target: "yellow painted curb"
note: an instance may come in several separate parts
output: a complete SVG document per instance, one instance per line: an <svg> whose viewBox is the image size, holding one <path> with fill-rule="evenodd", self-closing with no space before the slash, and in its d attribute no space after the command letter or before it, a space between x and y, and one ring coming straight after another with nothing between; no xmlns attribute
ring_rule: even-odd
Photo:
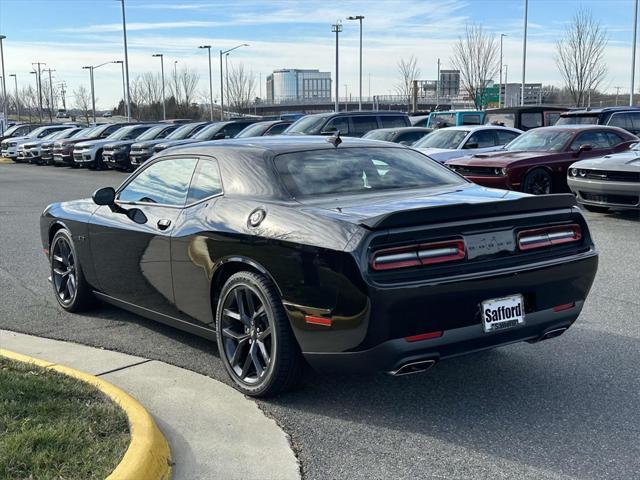
<svg viewBox="0 0 640 480"><path fill-rule="evenodd" d="M32 364L55 371L93 385L121 407L125 412L128 418L131 438L130 444L122 460L106 480L169 480L171 476L171 455L167 441L150 414L146 410L136 399L117 387L95 376L73 369L0 348L0 355L9 359Z"/></svg>
<svg viewBox="0 0 640 480"><path fill-rule="evenodd" d="M11 159L6 157L0 157L0 164L10 164L15 162Z"/></svg>

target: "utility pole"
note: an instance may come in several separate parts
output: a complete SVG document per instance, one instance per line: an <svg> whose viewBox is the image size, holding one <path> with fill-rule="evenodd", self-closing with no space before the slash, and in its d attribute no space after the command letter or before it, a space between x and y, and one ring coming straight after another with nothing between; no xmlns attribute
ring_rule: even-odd
<svg viewBox="0 0 640 480"><path fill-rule="evenodd" d="M0 126L3 134L4 134L5 126L8 122L7 100L6 91L6 79L4 63L3 40L7 37L3 35L0 35L0 56L2 75L2 83L3 105L3 113L4 119Z"/></svg>
<svg viewBox="0 0 640 480"><path fill-rule="evenodd" d="M344 84L345 90L345 111L348 111L348 85L346 84Z"/></svg>
<svg viewBox="0 0 640 480"><path fill-rule="evenodd" d="M438 58L437 61L437 69L436 90L436 108L439 104L440 86L440 58Z"/></svg>
<svg viewBox="0 0 640 480"><path fill-rule="evenodd" d="M336 36L335 53L335 59L336 63L335 68L335 112L339 112L339 34L343 29L340 19L334 24L332 26L330 31L335 32Z"/></svg>
<svg viewBox="0 0 640 480"><path fill-rule="evenodd" d="M634 97L635 79L636 46L637 28L638 6L638 0L635 0L634 14L633 37L632 51L631 74L631 82L629 98L629 106L633 106Z"/></svg>
<svg viewBox="0 0 640 480"><path fill-rule="evenodd" d="M44 72L48 72L49 76L50 97L49 112L50 122L52 122L53 116L52 111L54 107L54 99L52 81L52 77L51 73L57 71L50 68L48 69L43 70Z"/></svg>
<svg viewBox="0 0 640 480"><path fill-rule="evenodd" d="M42 65L46 65L46 63L42 62L34 62L36 63L32 63L32 65L37 65L38 69L37 70L37 86L39 102L39 113L40 123L42 123L42 100L41 77L41 67Z"/></svg>
<svg viewBox="0 0 640 480"><path fill-rule="evenodd" d="M348 20L359 20L359 111L362 111L362 51L362 21L365 17L361 15L355 16L349 16Z"/></svg>
<svg viewBox="0 0 640 480"><path fill-rule="evenodd" d="M500 73L499 77L500 75L499 83L500 81L499 89L498 108L502 108L502 86L503 54L503 38L508 35L504 34L500 34Z"/></svg>
<svg viewBox="0 0 640 480"><path fill-rule="evenodd" d="M526 62L526 54L527 32L527 27L528 5L528 0L524 0L524 26L523 49L522 77L520 106L524 106L525 86Z"/></svg>
<svg viewBox="0 0 640 480"><path fill-rule="evenodd" d="M129 72L128 56L127 39L126 27L125 6L125 0L121 0L122 16L123 29L124 47L124 63L126 75L126 103L127 121L130 122L131 120L130 89ZM93 81L93 68L91 71L92 83ZM94 124L95 122L95 103L94 105Z"/></svg>
<svg viewBox="0 0 640 480"><path fill-rule="evenodd" d="M17 75L15 74L10 74L10 77L13 77L15 82L15 101L17 113L17 117L18 123L20 120L20 105L17 80Z"/></svg>
<svg viewBox="0 0 640 480"><path fill-rule="evenodd" d="M162 54L152 54L152 57L159 57L161 61L161 69L162 91L162 102L163 120L166 120L166 112L165 91L165 87L164 64L164 55Z"/></svg>
<svg viewBox="0 0 640 480"><path fill-rule="evenodd" d="M503 106L507 107L512 105L507 105L506 98L507 100L507 94L508 88L507 90L508 80L508 65L505 64L504 66L505 74L505 94L503 100L504 104Z"/></svg>
<svg viewBox="0 0 640 480"><path fill-rule="evenodd" d="M209 80L210 114L210 120L213 121L213 105L212 82L212 75L211 52L211 45L204 45L199 47L199 49L207 49L208 53Z"/></svg>
<svg viewBox="0 0 640 480"><path fill-rule="evenodd" d="M94 81L94 73L93 75L94 66L84 66L82 68L84 69L88 69L90 73L90 84L92 100L93 122L95 126L96 123L96 117L95 102Z"/></svg>

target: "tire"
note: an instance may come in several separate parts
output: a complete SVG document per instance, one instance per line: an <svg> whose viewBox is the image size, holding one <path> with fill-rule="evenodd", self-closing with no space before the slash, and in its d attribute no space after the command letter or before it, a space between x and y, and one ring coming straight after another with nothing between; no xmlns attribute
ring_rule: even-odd
<svg viewBox="0 0 640 480"><path fill-rule="evenodd" d="M94 303L95 299L89 286L84 277L70 232L65 229L60 229L54 236L50 248L50 264L51 282L56 300L61 307L69 312L79 312L87 309Z"/></svg>
<svg viewBox="0 0 640 480"><path fill-rule="evenodd" d="M522 191L526 193L537 195L553 193L553 180L551 175L547 170L540 168L536 168L526 174L522 187Z"/></svg>
<svg viewBox="0 0 640 480"><path fill-rule="evenodd" d="M601 213L605 213L609 211L611 209L608 207L591 205L585 204L581 204L581 207L583 207L587 210L591 212Z"/></svg>
<svg viewBox="0 0 640 480"><path fill-rule="evenodd" d="M302 356L275 286L265 277L254 272L240 271L231 276L224 285L220 293L216 313L216 334L218 347L223 364L238 390L247 395L255 397L265 397L275 395L291 388L298 382L303 366Z"/></svg>

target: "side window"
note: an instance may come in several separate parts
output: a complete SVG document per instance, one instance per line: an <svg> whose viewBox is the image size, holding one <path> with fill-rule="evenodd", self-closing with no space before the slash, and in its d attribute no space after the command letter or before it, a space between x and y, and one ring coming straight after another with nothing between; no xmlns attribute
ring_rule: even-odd
<svg viewBox="0 0 640 480"><path fill-rule="evenodd" d="M520 135L516 132L514 132L503 130L497 130L496 132L498 140L498 145L505 145L510 142L514 139L518 137Z"/></svg>
<svg viewBox="0 0 640 480"><path fill-rule="evenodd" d="M360 137L371 130L377 129L378 127L377 118L374 116L355 116L350 120L352 120L353 130L352 135Z"/></svg>
<svg viewBox="0 0 640 480"><path fill-rule="evenodd" d="M339 130L340 134L344 136L349 135L349 121L348 117L336 117L327 122L322 131L328 131Z"/></svg>
<svg viewBox="0 0 640 480"><path fill-rule="evenodd" d="M545 126L554 126L560 117L560 113L558 112L545 112Z"/></svg>
<svg viewBox="0 0 640 480"><path fill-rule="evenodd" d="M127 134L125 140L128 140L135 139L149 128L149 127L144 126L146 127L141 127L133 129Z"/></svg>
<svg viewBox="0 0 640 480"><path fill-rule="evenodd" d="M264 135L278 135L282 133L291 124L285 123L281 123L283 124L277 124L271 127Z"/></svg>
<svg viewBox="0 0 640 480"><path fill-rule="evenodd" d="M611 132L606 132L606 135L609 142L610 146L615 146L625 141L622 137L615 133Z"/></svg>
<svg viewBox="0 0 640 480"><path fill-rule="evenodd" d="M222 185L218 165L215 160L203 160L199 160L192 179L186 204L190 204L204 199L222 193Z"/></svg>
<svg viewBox="0 0 640 480"><path fill-rule="evenodd" d="M640 112L630 112L628 114L630 118L631 128L630 132L636 134L640 131Z"/></svg>
<svg viewBox="0 0 640 480"><path fill-rule="evenodd" d="M409 144L412 144L423 136L422 132L408 132L401 134L397 137L396 141L399 142L405 142Z"/></svg>
<svg viewBox="0 0 640 480"><path fill-rule="evenodd" d="M100 138L105 138L120 128L122 128L120 126L116 124L117 125L112 125L106 128L100 136L102 137Z"/></svg>
<svg viewBox="0 0 640 480"><path fill-rule="evenodd" d="M581 145L591 145L593 149L598 149L609 148L610 144L605 132L595 131L597 132L586 132L582 133L575 139L571 145L570 149L573 151L577 151Z"/></svg>
<svg viewBox="0 0 640 480"><path fill-rule="evenodd" d="M523 112L521 115L521 125L523 129L530 129L539 127L543 126L543 117L542 112Z"/></svg>
<svg viewBox="0 0 640 480"><path fill-rule="evenodd" d="M408 124L405 118L400 116L383 115L379 117L382 124L382 128L394 128L401 127L409 125Z"/></svg>
<svg viewBox="0 0 640 480"><path fill-rule="evenodd" d="M627 113L615 113L612 114L608 123L606 123L610 126L615 126L630 131L633 127L631 114Z"/></svg>
<svg viewBox="0 0 640 480"><path fill-rule="evenodd" d="M176 206L184 206L187 196L192 175L197 162L196 158L175 158L160 161L151 165L143 170L118 193L118 200L125 202L138 202Z"/></svg>
<svg viewBox="0 0 640 480"><path fill-rule="evenodd" d="M463 147L464 148L482 148L491 147L496 145L495 137L492 130L480 130L473 133L469 138Z"/></svg>
<svg viewBox="0 0 640 480"><path fill-rule="evenodd" d="M242 130L248 126L248 124L246 123L233 123L224 127L224 128L221 132L225 134L225 137L232 138L236 135Z"/></svg>
<svg viewBox="0 0 640 480"><path fill-rule="evenodd" d="M478 114L463 114L462 119L462 125L480 125L482 124L481 120L481 116Z"/></svg>

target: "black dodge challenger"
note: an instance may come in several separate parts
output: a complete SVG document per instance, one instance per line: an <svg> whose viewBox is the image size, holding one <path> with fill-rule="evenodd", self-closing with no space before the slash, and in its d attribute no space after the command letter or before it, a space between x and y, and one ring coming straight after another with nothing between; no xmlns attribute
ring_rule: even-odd
<svg viewBox="0 0 640 480"><path fill-rule="evenodd" d="M144 316L217 341L220 357L239 390L254 397L274 394L295 384L304 359L316 368L353 372L382 370L397 375L423 371L443 358L520 341L534 342L560 335L577 319L597 270L597 254L586 224L571 195L532 196L478 186L418 152L396 144L338 137L264 137L210 142L165 151L141 167L116 189L107 187L94 192L93 198L49 205L41 216L42 242L51 267L51 279L57 302L67 311L80 311L98 298Z"/></svg>

